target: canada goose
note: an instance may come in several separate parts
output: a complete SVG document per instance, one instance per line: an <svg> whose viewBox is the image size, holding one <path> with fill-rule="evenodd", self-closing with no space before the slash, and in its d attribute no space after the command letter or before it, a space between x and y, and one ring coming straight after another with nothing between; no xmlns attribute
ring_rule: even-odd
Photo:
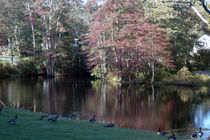
<svg viewBox="0 0 210 140"><path fill-rule="evenodd" d="M168 137L168 140L176 140L176 138L174 132L172 131L171 133L172 135Z"/></svg>
<svg viewBox="0 0 210 140"><path fill-rule="evenodd" d="M94 113L94 116L90 119L89 123L90 122L94 123L96 120L96 115Z"/></svg>
<svg viewBox="0 0 210 140"><path fill-rule="evenodd" d="M8 121L9 123L14 124L16 123L17 119L17 114L14 116L16 117Z"/></svg>
<svg viewBox="0 0 210 140"><path fill-rule="evenodd" d="M55 122L59 120L59 116L57 115L54 117L52 117L47 120L50 121Z"/></svg>
<svg viewBox="0 0 210 140"><path fill-rule="evenodd" d="M193 138L197 138L197 132L196 131L192 133L191 137Z"/></svg>
<svg viewBox="0 0 210 140"><path fill-rule="evenodd" d="M65 117L70 120L72 117L70 113L62 115L62 117Z"/></svg>
<svg viewBox="0 0 210 140"><path fill-rule="evenodd" d="M0 108L0 115L3 111L3 108L4 107Z"/></svg>
<svg viewBox="0 0 210 140"><path fill-rule="evenodd" d="M201 138L203 135L203 131L202 133L201 129L200 127L198 134Z"/></svg>
<svg viewBox="0 0 210 140"><path fill-rule="evenodd" d="M45 118L49 118L50 115L48 114L46 115L41 115L41 117L37 120L43 120Z"/></svg>
<svg viewBox="0 0 210 140"><path fill-rule="evenodd" d="M55 122L59 120L59 116L57 115L56 117L52 118L52 122Z"/></svg>
<svg viewBox="0 0 210 140"><path fill-rule="evenodd" d="M110 124L104 124L104 127L112 127L113 129L114 125L113 123L108 123Z"/></svg>
<svg viewBox="0 0 210 140"><path fill-rule="evenodd" d="M160 128L158 128L157 135L166 136L168 136L168 133L164 132L162 132L161 133Z"/></svg>

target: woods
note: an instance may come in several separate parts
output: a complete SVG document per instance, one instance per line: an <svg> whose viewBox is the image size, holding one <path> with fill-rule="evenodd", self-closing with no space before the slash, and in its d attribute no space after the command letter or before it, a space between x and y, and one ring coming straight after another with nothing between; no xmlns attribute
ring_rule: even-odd
<svg viewBox="0 0 210 140"><path fill-rule="evenodd" d="M148 0L144 1L140 0L116 0L100 1L92 0L85 2L77 0L1 0L0 7L0 54L12 57L12 63L2 61L2 70L7 65L11 65L11 69L14 68L14 73L19 72L23 75L38 75L42 73L49 77L53 77L57 74L65 75L69 75L75 78L89 77L91 75L96 78L100 78L104 80L114 78L118 81L145 81L151 83L162 78L163 73L168 73L165 75L170 75L175 73L185 66L190 70L201 70L200 64L205 64L205 71L210 68L209 63L205 63L207 58L192 54L193 47L198 44L197 39L203 34L209 34L209 27L197 16L189 5L185 3L176 3ZM18 66L13 66L13 57L19 60ZM197 8L202 7L202 3L196 2ZM201 10L201 14L206 17L206 13Z"/></svg>
<svg viewBox="0 0 210 140"><path fill-rule="evenodd" d="M55 74L60 68L65 69L72 69L71 66L67 66L64 64L69 62L65 61L61 66L59 62L65 59L68 57L72 57L72 59L67 61L75 61L73 60L77 55L75 54L82 55L80 49L81 45L78 44L79 49L74 47L74 40L84 32L87 30L87 26L89 18L89 14L85 11L84 7L81 2L54 0L23 0L19 1L15 0L4 1L1 1L1 29L2 43L1 47L2 49L1 54L7 55L18 58L21 60L26 59L32 63L34 63L39 67L45 67L46 69L47 76L54 76ZM84 64L83 60L81 56L78 61L81 61L80 66L82 68ZM77 66L76 60L72 65Z"/></svg>

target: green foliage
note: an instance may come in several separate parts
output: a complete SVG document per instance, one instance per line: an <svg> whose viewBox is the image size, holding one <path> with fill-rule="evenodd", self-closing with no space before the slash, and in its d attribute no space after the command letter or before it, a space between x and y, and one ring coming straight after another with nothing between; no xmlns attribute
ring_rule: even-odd
<svg viewBox="0 0 210 140"><path fill-rule="evenodd" d="M4 78L11 77L13 75L17 74L17 69L8 62L6 61L0 60L0 78Z"/></svg>
<svg viewBox="0 0 210 140"><path fill-rule="evenodd" d="M17 66L17 67L19 71L22 76L29 76L38 75L38 67L37 63L30 58L25 58L21 60L20 60Z"/></svg>
<svg viewBox="0 0 210 140"><path fill-rule="evenodd" d="M55 61L55 70L63 72L63 74L79 77L89 76L88 70L85 64L87 58L82 51L82 41L89 28L91 19L89 11L79 2L72 5L71 2L68 4L61 1L55 0L54 6L58 5L56 9L52 14L52 30L49 31L48 24L50 25L48 20L49 15L42 16L42 9L49 14L49 8L42 7L43 5L37 5L37 2L30 0L26 1L22 0L1 0L0 5L0 21L1 25L0 36L0 51L6 55L25 57L33 57L33 40L31 24L25 5L27 1L30 5L34 27L35 42L36 44L35 48L36 60L43 64L47 62L48 55L51 54ZM155 25L160 24L160 27L169 33L168 40L169 45L167 49L171 54L171 58L174 62L175 68L174 72L176 72L184 66L190 68L187 63L191 60L190 51L191 53L195 40L199 37L200 31L204 28L209 31L210 26L203 25L202 22L192 10L188 4L180 3L164 3L160 1L148 0L143 0L139 6L145 18L147 16L147 21ZM23 60L17 65L21 75L36 75L40 66L31 60ZM200 55L196 56L192 66L192 70L200 70L209 69L209 54L200 53ZM130 69L122 73L123 80L127 80L132 79L137 81L147 79L147 76L143 76L136 71L134 71L129 75ZM10 76L12 72L16 75L17 71L9 62L6 66L1 64L0 76ZM210 17L203 9L199 2L194 5L202 15L210 22ZM157 71L155 80L159 81L170 76L164 71ZM123 27L124 22L120 22L114 25L114 38L118 38L117 30ZM110 51L106 61L110 62L110 67L115 67L114 60L114 54ZM98 68L93 71L92 76L98 78L102 77L102 70ZM126 13L127 8L119 7L117 14ZM50 38L50 43L52 43L53 51L47 50L48 38ZM106 38L111 38L111 32L109 31ZM107 78L115 80L118 78L110 76ZM75 46L75 39L78 39L78 46ZM52 35L48 36L47 31ZM111 23L109 20L106 25ZM143 18L138 20L142 22ZM107 18L110 18L109 13ZM122 68L125 69L124 65Z"/></svg>
<svg viewBox="0 0 210 140"><path fill-rule="evenodd" d="M101 79L102 77L102 73L103 75L102 70L102 69L98 67L96 68L95 68L91 74L91 76L95 77L96 78Z"/></svg>
<svg viewBox="0 0 210 140"><path fill-rule="evenodd" d="M155 81L160 81L167 77L168 77L172 74L171 73L166 71L162 69L163 70L159 70L155 72L156 76L155 74L156 78L155 76Z"/></svg>
<svg viewBox="0 0 210 140"><path fill-rule="evenodd" d="M197 74L193 75L189 70L187 67L184 67L178 71L175 75L168 75L168 77L165 77L162 82L165 84L179 85L182 84L180 85L185 85L198 86L205 85L209 86L210 84L210 76L202 74Z"/></svg>
<svg viewBox="0 0 210 140"><path fill-rule="evenodd" d="M191 77L191 81L190 82L195 85L200 85L205 84L206 85L210 85L210 76L202 74L197 74Z"/></svg>
<svg viewBox="0 0 210 140"><path fill-rule="evenodd" d="M175 76L175 79L178 81L187 81L191 79L192 75L192 74L187 67L184 67L180 69Z"/></svg>
<svg viewBox="0 0 210 140"><path fill-rule="evenodd" d="M210 58L210 50L204 49L202 49L198 51L197 54L194 55L194 60L192 64L193 71L203 70L207 70L210 69L210 60L209 62Z"/></svg>
<svg viewBox="0 0 210 140"><path fill-rule="evenodd" d="M168 50L171 54L171 58L174 62L175 67L174 70L175 72L185 66L189 67L190 53L193 49L194 43L195 45L195 40L198 39L200 34L201 34L202 28L203 23L202 22L199 18L188 5L189 4L181 3L167 3L169 2L164 3L160 1L156 1L155 5L153 0L148 0L146 5L143 7L146 12L146 14L149 18L148 17L148 21L154 24L161 24L161 28L167 30L168 34L169 32L168 41L169 41Z"/></svg>

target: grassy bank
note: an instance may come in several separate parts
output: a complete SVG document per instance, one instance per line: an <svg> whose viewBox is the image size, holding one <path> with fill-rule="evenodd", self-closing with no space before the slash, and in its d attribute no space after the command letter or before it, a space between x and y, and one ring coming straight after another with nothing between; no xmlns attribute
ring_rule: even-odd
<svg viewBox="0 0 210 140"><path fill-rule="evenodd" d="M0 116L0 139L5 140L62 140L66 140L64 139L73 140L104 140L118 140L116 139L123 140L161 140L167 140L167 137L159 136L152 132L146 131L139 131L130 129L122 128L107 128L103 127L103 125L98 123L92 124L87 121L81 120L68 120L64 118L61 119L57 122L50 122L46 120L41 121L36 118L40 118L40 113L36 113L19 111L12 109L4 109L3 113ZM14 117L16 113L18 116L18 120L16 124L8 124L8 120Z"/></svg>

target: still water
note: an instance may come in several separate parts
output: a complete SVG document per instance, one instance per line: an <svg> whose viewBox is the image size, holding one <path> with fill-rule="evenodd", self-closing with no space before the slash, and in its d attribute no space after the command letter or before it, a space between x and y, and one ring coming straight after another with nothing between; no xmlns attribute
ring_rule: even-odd
<svg viewBox="0 0 210 140"><path fill-rule="evenodd" d="M114 83L104 83L100 81L76 81L65 78L48 79L40 78L31 78L27 79L12 79L0 81L0 101L9 106L19 109L25 109L37 112L41 112L61 115L67 113L72 113L75 118L78 119L87 120L96 114L98 123L113 123L117 124L121 127L131 128L139 130L147 130L156 131L158 127L168 132L174 130L176 134L183 138L189 138L193 130L196 130L200 127L204 128L205 136L205 140L210 134L210 88L206 87L195 88L189 87L173 87L175 86L160 87L137 85L122 85Z"/></svg>

